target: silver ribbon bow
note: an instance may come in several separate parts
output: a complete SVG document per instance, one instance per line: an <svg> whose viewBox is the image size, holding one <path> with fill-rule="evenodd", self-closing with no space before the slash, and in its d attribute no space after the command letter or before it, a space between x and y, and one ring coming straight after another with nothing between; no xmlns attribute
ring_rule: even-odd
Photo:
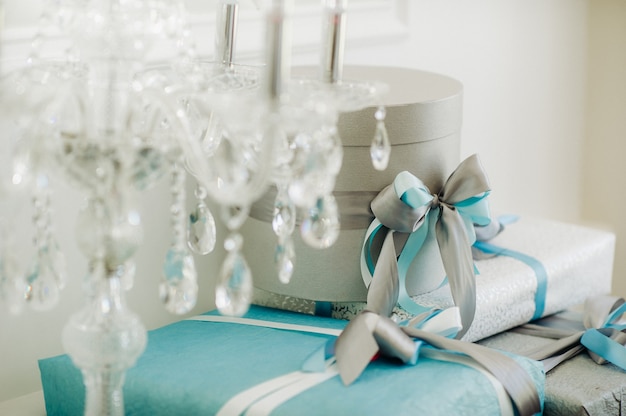
<svg viewBox="0 0 626 416"><path fill-rule="evenodd" d="M473 224L489 225L491 220L486 199L489 189L488 181L477 155L472 155L463 161L449 177L440 192L433 194L425 186L421 186L415 191L426 196L421 198L427 202L419 206L412 206L399 199L392 184L381 191L371 204L372 211L381 224L396 234L395 241L386 239L380 248L374 250L380 252L374 273L386 278L385 274L398 273L396 260L397 251L396 246L402 247L406 243L411 233L416 232L426 224L429 214L435 209L439 209L435 227L436 237L442 261L449 283L454 303L460 308L463 327L456 337L461 338L469 328L475 315L476 294L473 259L471 247L475 239ZM386 273L381 275L377 270L383 262ZM400 300L402 306L405 296L401 296ZM377 279L373 277L372 284Z"/></svg>

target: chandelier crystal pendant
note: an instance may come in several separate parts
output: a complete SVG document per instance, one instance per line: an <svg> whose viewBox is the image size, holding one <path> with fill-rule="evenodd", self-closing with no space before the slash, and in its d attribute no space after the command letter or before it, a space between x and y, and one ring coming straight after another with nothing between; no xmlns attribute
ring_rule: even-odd
<svg viewBox="0 0 626 416"><path fill-rule="evenodd" d="M381 83L343 80L343 67L347 18L347 0L325 0L323 4L319 76L315 78L307 77L297 77L289 81L292 102L308 103L318 108L325 107L333 115L313 132L301 131L287 138L282 158L277 158L274 183L276 190L272 225L278 241L275 251L275 262L279 279L284 284L290 283L296 259L293 238L296 222L300 224L300 235L306 244L315 249L325 249L331 247L337 239L340 231L339 210L333 192L335 180L341 169L343 150L336 124L340 113L357 111L381 102L381 96L387 92L387 86ZM375 136L372 142L372 163L377 170L386 170L391 148L384 124L384 108L380 107L376 114L378 120Z"/></svg>
<svg viewBox="0 0 626 416"><path fill-rule="evenodd" d="M11 183L33 187L36 260L25 280L23 297L34 309L47 309L58 301L59 291L65 283L64 262L51 231L50 206L50 176L60 177L84 194L86 201L77 218L76 231L78 245L88 260L89 269L83 285L85 296L84 306L70 318L63 331L62 341L65 349L82 372L86 390L85 415L123 415L122 386L126 369L133 365L146 346L146 331L138 316L127 307L124 294L133 284L135 267L132 257L142 242L143 233L140 216L133 204L135 193L151 186L171 170L175 188L172 217L175 234L173 246L167 256L165 300L166 308L173 313L187 313L194 304L197 291L193 262L186 245L186 220L180 191L185 172L181 171L183 151L180 141L186 127L179 122L167 93L139 81L135 76L145 65L145 54L155 42L174 42L185 29L182 7L177 2L128 0L122 2L113 0L85 1L59 0L44 12L45 20L58 26L71 42L66 59L42 59L38 50L43 39L37 39L27 65L2 77L3 115L14 118L19 140L13 151ZM10 278L3 272L3 294L21 285L13 283L5 284Z"/></svg>
<svg viewBox="0 0 626 416"><path fill-rule="evenodd" d="M275 255L280 282L291 281L295 262L293 235L298 226L304 242L316 249L331 247L340 232L339 210L332 192L342 164L342 146L336 124L341 112L359 110L379 103L386 86L372 82L354 82L342 79L346 0L325 1L321 76L314 78L290 78L291 0L273 0L266 13L266 59L263 67L241 65L234 62L238 1L220 1L217 14L215 62L198 59L181 0L56 0L46 7L42 22L56 26L70 39L65 58L42 59L41 48L46 39L38 34L26 65L0 78L2 122L9 120L14 132L0 178L0 203L11 200L16 188L32 188L35 254L34 265L24 273L15 261L6 214L0 218L0 301L17 314L25 301L36 310L53 307L68 279L63 254L54 237L50 205L53 178L60 178L81 192L86 200L76 220L76 238L89 266L83 283L85 305L71 317L63 331L63 345L75 364L81 369L86 389L85 415L123 415L122 389L125 373L143 352L147 341L146 331L138 316L127 307L124 293L132 288L136 270L133 256L143 240L141 217L134 204L136 195L169 175L171 200L169 209L173 240L164 256L159 295L167 311L182 315L192 310L198 297L197 272L193 256L211 253L217 242L215 218L204 200L209 197L220 206L219 214L229 233L223 242L226 253L216 284L216 306L222 314L240 316L246 313L252 300L252 273L242 253L243 239L239 231L256 202L270 198L272 228L278 240ZM389 148L382 107L376 113L377 126L372 147L372 161L377 169L385 169ZM147 57L153 45L171 44L178 55L169 63L151 66ZM187 213L185 185L189 173L196 182L195 207Z"/></svg>

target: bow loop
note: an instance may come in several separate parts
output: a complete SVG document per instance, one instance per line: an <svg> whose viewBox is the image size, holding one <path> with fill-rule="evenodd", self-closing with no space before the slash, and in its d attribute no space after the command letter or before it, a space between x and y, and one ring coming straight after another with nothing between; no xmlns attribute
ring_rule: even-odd
<svg viewBox="0 0 626 416"><path fill-rule="evenodd" d="M377 314L385 316L390 316L397 302L399 293L399 288L398 271L396 261L396 254L395 245L393 239L393 233L387 233L384 241L371 284L368 291L366 309Z"/></svg>
<svg viewBox="0 0 626 416"><path fill-rule="evenodd" d="M418 354L418 344L401 330L395 322L388 318L369 311L363 311L348 324L336 342L335 347L335 354L339 373L344 385L350 385L363 372L369 363L379 352L387 356L400 359L403 363L416 364Z"/></svg>
<svg viewBox="0 0 626 416"><path fill-rule="evenodd" d="M599 328L612 326L623 315L626 308L624 300L625 299L614 296L608 295L599 295L586 300L584 307L584 312L583 323L586 329L595 328Z"/></svg>
<svg viewBox="0 0 626 416"><path fill-rule="evenodd" d="M378 345L374 336L374 332L379 316L375 313L364 311L351 320L339 337L337 339L335 345L335 354L339 373L343 383L349 386L365 369L374 356L378 353L379 349Z"/></svg>
<svg viewBox="0 0 626 416"><path fill-rule="evenodd" d="M414 205L404 202L398 192L395 183L386 187L371 201L371 209L378 221L389 229L405 233L410 233L415 231L419 226L430 209L430 202L432 198L427 189L419 188L410 188L411 201ZM397 176L399 177L403 174L410 175L407 171Z"/></svg>
<svg viewBox="0 0 626 416"><path fill-rule="evenodd" d="M440 199L451 205L455 205L464 201L468 200L486 192L490 188L488 180L477 155L474 154L461 162L455 171L450 175L439 194Z"/></svg>

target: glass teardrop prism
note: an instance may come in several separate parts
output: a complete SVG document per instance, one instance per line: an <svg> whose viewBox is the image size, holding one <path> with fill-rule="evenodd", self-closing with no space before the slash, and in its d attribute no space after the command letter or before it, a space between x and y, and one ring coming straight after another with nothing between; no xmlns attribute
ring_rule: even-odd
<svg viewBox="0 0 626 416"><path fill-rule="evenodd" d="M205 255L210 253L214 250L216 242L216 226L214 217L210 210L204 202L200 200L195 209L189 215L188 240L188 246L195 254Z"/></svg>
<svg viewBox="0 0 626 416"><path fill-rule="evenodd" d="M243 316L249 309L252 298L252 274L246 261L237 248L228 254L222 266L216 288L216 306L221 314L231 316Z"/></svg>
<svg viewBox="0 0 626 416"><path fill-rule="evenodd" d="M308 210L308 214L301 225L301 235L304 242L314 248L320 249L327 248L333 245L339 236L340 228L338 209L335 198L330 194L318 199L316 205Z"/></svg>
<svg viewBox="0 0 626 416"><path fill-rule="evenodd" d="M370 149L370 154L373 166L377 170L382 171L386 169L388 165L391 152L391 147L387 131L383 121L378 121L376 125L376 130Z"/></svg>
<svg viewBox="0 0 626 416"><path fill-rule="evenodd" d="M11 180L12 184L20 189L25 189L34 182L34 178L36 170L34 167L35 161L32 159L34 158L31 141L24 139L20 139L14 146L14 152L12 160L12 169Z"/></svg>
<svg viewBox="0 0 626 416"><path fill-rule="evenodd" d="M60 297L59 288L57 285L57 279L48 255L40 255L35 264L31 273L27 276L26 283L27 283L24 298L31 306L34 310L41 311L49 310L55 306L58 302Z"/></svg>
<svg viewBox="0 0 626 416"><path fill-rule="evenodd" d="M136 265L133 259L129 259L122 264L117 267L116 274L120 279L122 290L128 291L132 289L134 285L134 279L136 272Z"/></svg>
<svg viewBox="0 0 626 416"><path fill-rule="evenodd" d="M276 246L275 255L275 262L277 269L279 280L281 283L285 284L289 283L293 275L295 260L295 252L293 240L290 238L286 238Z"/></svg>
<svg viewBox="0 0 626 416"><path fill-rule="evenodd" d="M197 279L197 275L194 261L192 256L188 250L181 250L174 248L170 248L167 253L163 269L163 278L159 287L160 298L164 304L167 311L174 314L183 314L188 312L196 305L198 290Z"/></svg>
<svg viewBox="0 0 626 416"><path fill-rule="evenodd" d="M274 213L272 223L272 227L276 235L280 237L285 237L291 235L295 229L296 217L295 205L291 201L288 196L286 191L284 192L280 192L276 199L274 207Z"/></svg>
<svg viewBox="0 0 626 416"><path fill-rule="evenodd" d="M50 265L55 278L56 283L59 289L63 289L66 285L67 281L67 266L65 256L61 250L57 242L53 240L48 244L47 249L47 255L49 259Z"/></svg>
<svg viewBox="0 0 626 416"><path fill-rule="evenodd" d="M330 143L330 148L328 152L327 164L329 172L334 176L338 175L341 169L342 164L343 160L343 148L341 140L338 134L334 128L330 133L329 139Z"/></svg>
<svg viewBox="0 0 626 416"><path fill-rule="evenodd" d="M17 263L14 257L10 254L6 254L0 257L0 301L11 314L16 315L22 311L24 304L24 295L26 288L26 284L22 275L18 273Z"/></svg>

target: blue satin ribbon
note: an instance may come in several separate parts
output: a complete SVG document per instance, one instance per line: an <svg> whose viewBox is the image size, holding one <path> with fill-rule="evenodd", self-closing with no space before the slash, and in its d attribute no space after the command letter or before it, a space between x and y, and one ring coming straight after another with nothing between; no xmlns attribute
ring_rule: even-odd
<svg viewBox="0 0 626 416"><path fill-rule="evenodd" d="M626 371L626 346L612 339L611 336L614 331L624 331L626 324L618 324L614 323L626 312L626 303L623 303L608 316L601 328L591 328L586 330L581 338L580 343L590 351L605 360L612 363Z"/></svg>
<svg viewBox="0 0 626 416"><path fill-rule="evenodd" d="M327 317L332 317L332 303L330 302L320 301L316 301L315 304L314 316Z"/></svg>
<svg viewBox="0 0 626 416"><path fill-rule="evenodd" d="M475 241L474 247L486 253L496 255L501 255L513 258L522 262L531 267L536 277L537 283L537 287L534 298L535 306L535 311L533 315L532 320L538 319L544 314L547 291L547 271L541 262L535 258L520 252L508 249L483 241Z"/></svg>
<svg viewBox="0 0 626 416"><path fill-rule="evenodd" d="M599 356L626 371L626 350L625 346L615 341L608 336L597 329L589 329L582 335L580 342L585 347Z"/></svg>

